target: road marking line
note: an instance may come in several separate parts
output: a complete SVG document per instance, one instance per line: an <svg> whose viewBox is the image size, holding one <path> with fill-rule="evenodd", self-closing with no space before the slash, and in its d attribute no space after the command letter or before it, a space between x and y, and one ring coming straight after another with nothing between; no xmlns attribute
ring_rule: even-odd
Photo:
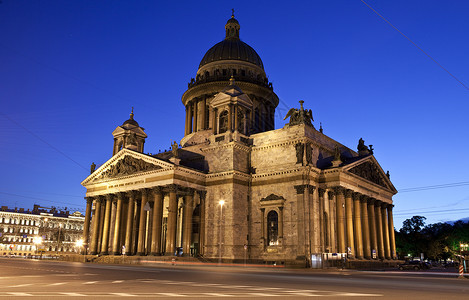
<svg viewBox="0 0 469 300"><path fill-rule="evenodd" d="M186 297L186 295L179 294L175 293L157 293L155 294L161 295L173 297Z"/></svg>
<svg viewBox="0 0 469 300"><path fill-rule="evenodd" d="M54 286L66 284L68 282L57 282L59 283L54 283L47 285L50 286Z"/></svg>
<svg viewBox="0 0 469 300"><path fill-rule="evenodd" d="M16 296L33 296L32 294L20 292L8 292L9 295Z"/></svg>
<svg viewBox="0 0 469 300"><path fill-rule="evenodd" d="M294 293L288 293L292 295L303 296L320 296L322 295L307 293L298 292Z"/></svg>
<svg viewBox="0 0 469 300"><path fill-rule="evenodd" d="M99 281L92 281L83 283L81 284L94 284L98 282Z"/></svg>
<svg viewBox="0 0 469 300"><path fill-rule="evenodd" d="M206 295L218 297L230 297L233 295L218 293L203 293L203 295Z"/></svg>
<svg viewBox="0 0 469 300"><path fill-rule="evenodd" d="M83 297L87 295L84 294L69 292L63 292L59 294L70 296L78 296Z"/></svg>
<svg viewBox="0 0 469 300"><path fill-rule="evenodd" d="M110 293L110 294L118 296L127 297L134 297L137 295L125 293Z"/></svg>
<svg viewBox="0 0 469 300"><path fill-rule="evenodd" d="M17 287L21 287L33 285L31 284L18 284L20 285L17 285L7 286L11 288Z"/></svg>
<svg viewBox="0 0 469 300"><path fill-rule="evenodd" d="M372 294L354 293L350 293L344 292L346 293L338 293L333 295L336 296L350 296L367 297L381 297L384 295L380 294Z"/></svg>
<svg viewBox="0 0 469 300"><path fill-rule="evenodd" d="M278 296L274 294L262 293L247 293L248 295L255 296L262 296L267 297Z"/></svg>
<svg viewBox="0 0 469 300"><path fill-rule="evenodd" d="M115 281L111 282L113 283L121 283L124 281L122 280L117 280Z"/></svg>

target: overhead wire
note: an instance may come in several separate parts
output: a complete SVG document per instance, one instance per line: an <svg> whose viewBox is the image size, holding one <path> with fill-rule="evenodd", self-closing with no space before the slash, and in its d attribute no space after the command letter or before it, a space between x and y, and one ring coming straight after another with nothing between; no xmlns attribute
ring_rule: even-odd
<svg viewBox="0 0 469 300"><path fill-rule="evenodd" d="M420 47L406 35L385 18L368 4L363 0L359 0L363 3L382 19L398 32L429 58L452 77L466 89L469 90L469 87L467 86L460 80L448 70L439 63L436 60Z"/></svg>

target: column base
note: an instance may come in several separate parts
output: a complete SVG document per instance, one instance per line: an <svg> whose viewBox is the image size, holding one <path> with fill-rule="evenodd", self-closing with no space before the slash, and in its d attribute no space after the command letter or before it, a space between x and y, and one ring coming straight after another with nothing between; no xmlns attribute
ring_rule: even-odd
<svg viewBox="0 0 469 300"><path fill-rule="evenodd" d="M145 256L145 253L143 252L137 252L137 254L135 255L140 256Z"/></svg>
<svg viewBox="0 0 469 300"><path fill-rule="evenodd" d="M90 255L95 255L99 254L95 251L91 252L90 251Z"/></svg>
<svg viewBox="0 0 469 300"><path fill-rule="evenodd" d="M104 255L108 255L108 252L102 252L99 254Z"/></svg>
<svg viewBox="0 0 469 300"><path fill-rule="evenodd" d="M155 252L151 252L150 255L153 256L161 256L161 253Z"/></svg>
<svg viewBox="0 0 469 300"><path fill-rule="evenodd" d="M117 256L121 254L118 252L111 252L111 255Z"/></svg>

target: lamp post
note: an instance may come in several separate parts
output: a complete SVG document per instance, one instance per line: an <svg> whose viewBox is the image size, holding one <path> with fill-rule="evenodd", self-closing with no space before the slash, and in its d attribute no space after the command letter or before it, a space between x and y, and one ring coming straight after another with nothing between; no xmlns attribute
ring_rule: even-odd
<svg viewBox="0 0 469 300"><path fill-rule="evenodd" d="M464 248L464 254L466 254L465 252L466 252L469 246L469 244L460 243L460 264L459 268L460 276L464 277L464 272L467 272L466 267L465 259L465 255L463 255L463 250Z"/></svg>
<svg viewBox="0 0 469 300"><path fill-rule="evenodd" d="M222 258L222 232L221 221L223 213L223 206L225 202L224 200L220 200L219 202L220 208L219 225L219 263L221 266Z"/></svg>
<svg viewBox="0 0 469 300"><path fill-rule="evenodd" d="M84 243L83 239L78 239L80 240L77 240L75 244L76 246L77 248L78 246L79 251L79 255L83 253L84 255L84 251L82 251L82 246L83 248Z"/></svg>
<svg viewBox="0 0 469 300"><path fill-rule="evenodd" d="M56 253L58 257L59 246L60 244L60 237L61 233L62 223L60 223L59 226L59 228L57 240L57 246Z"/></svg>
<svg viewBox="0 0 469 300"><path fill-rule="evenodd" d="M37 236L33 238L33 241L35 245L35 252L37 255L38 248L41 243L42 245L43 239L41 238L43 237Z"/></svg>

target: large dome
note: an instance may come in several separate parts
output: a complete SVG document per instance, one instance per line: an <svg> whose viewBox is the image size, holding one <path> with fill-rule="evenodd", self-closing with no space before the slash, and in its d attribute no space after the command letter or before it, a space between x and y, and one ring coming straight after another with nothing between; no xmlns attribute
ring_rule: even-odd
<svg viewBox="0 0 469 300"><path fill-rule="evenodd" d="M238 60L251 63L263 69L263 64L260 57L253 48L239 39L239 33L240 25L233 15L227 22L225 26L226 32L226 38L212 47L206 52L199 65L199 69L206 64L217 61L228 60Z"/></svg>
<svg viewBox="0 0 469 300"><path fill-rule="evenodd" d="M215 61L228 60L237 60L246 61L254 64L264 69L262 61L260 57L252 47L238 39L225 39L212 47L207 51L200 63L199 68L207 64Z"/></svg>

